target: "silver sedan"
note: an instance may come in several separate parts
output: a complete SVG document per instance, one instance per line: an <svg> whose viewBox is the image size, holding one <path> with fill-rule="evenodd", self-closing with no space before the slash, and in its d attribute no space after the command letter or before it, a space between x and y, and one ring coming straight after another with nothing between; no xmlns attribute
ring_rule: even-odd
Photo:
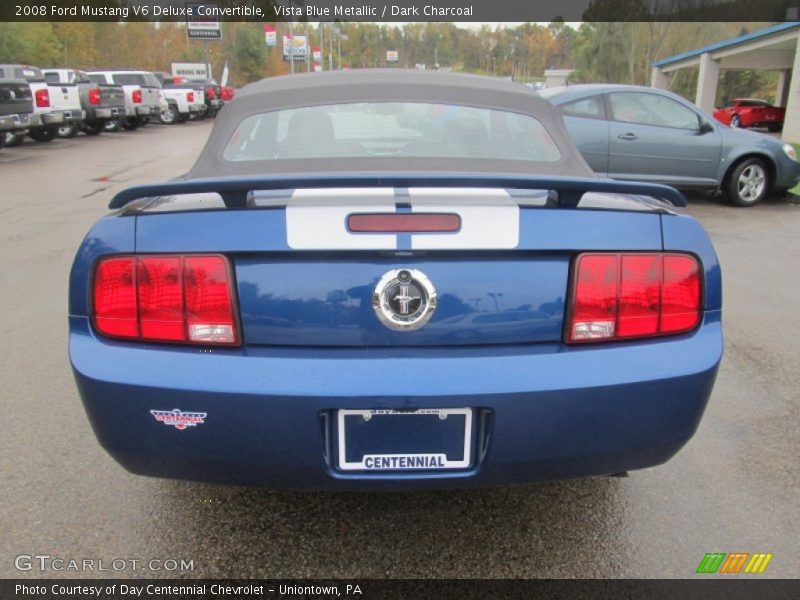
<svg viewBox="0 0 800 600"><path fill-rule="evenodd" d="M587 162L597 173L611 178L662 183L689 189L707 189L720 192L735 206L753 206L770 193L786 192L800 180L800 164L794 147L768 135L749 131L729 128L681 97L669 92L646 87L603 84L585 84L541 90L539 94L561 108L568 131Z"/></svg>

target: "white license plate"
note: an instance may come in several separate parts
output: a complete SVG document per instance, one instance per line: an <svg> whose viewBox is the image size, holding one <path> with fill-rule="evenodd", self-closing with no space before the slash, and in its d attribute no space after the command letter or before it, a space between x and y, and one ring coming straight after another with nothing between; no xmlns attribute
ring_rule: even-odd
<svg viewBox="0 0 800 600"><path fill-rule="evenodd" d="M411 411L381 410L339 410L337 416L338 465L341 470L376 471L441 470L468 468L471 464L473 412L470 408L424 409Z"/></svg>

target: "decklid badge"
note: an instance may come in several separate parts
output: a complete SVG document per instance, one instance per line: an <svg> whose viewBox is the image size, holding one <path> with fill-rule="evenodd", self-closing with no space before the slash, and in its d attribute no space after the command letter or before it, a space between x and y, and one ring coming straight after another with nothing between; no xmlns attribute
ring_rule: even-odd
<svg viewBox="0 0 800 600"><path fill-rule="evenodd" d="M166 410L152 410L150 411L156 420L163 423L168 426L173 426L177 429L181 430L198 425L203 423L207 413L195 412L184 412L176 408L170 411Z"/></svg>

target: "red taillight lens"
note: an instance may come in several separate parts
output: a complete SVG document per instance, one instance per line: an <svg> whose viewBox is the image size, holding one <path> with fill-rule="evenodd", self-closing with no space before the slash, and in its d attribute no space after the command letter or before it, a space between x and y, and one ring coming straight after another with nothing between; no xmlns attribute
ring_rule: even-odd
<svg viewBox="0 0 800 600"><path fill-rule="evenodd" d="M160 256L114 257L101 260L95 271L93 290L93 314L95 326L100 333L113 337L153 341L183 342L210 345L237 345L239 341L238 328L235 320L232 277L228 261L223 256L161 255Z"/></svg>
<svg viewBox="0 0 800 600"><path fill-rule="evenodd" d="M693 328L699 323L701 307L701 282L698 262L692 257L683 255L664 256L664 273L661 300L661 314L659 330L663 333L686 331Z"/></svg>
<svg viewBox="0 0 800 600"><path fill-rule="evenodd" d="M193 92L187 92L186 97L187 102L192 103L194 102L194 96Z"/></svg>
<svg viewBox="0 0 800 600"><path fill-rule="evenodd" d="M141 335L145 339L181 341L185 339L183 288L181 278L181 259L177 257L143 257L138 260L138 292Z"/></svg>
<svg viewBox="0 0 800 600"><path fill-rule="evenodd" d="M216 92L214 87L209 87L207 90L208 98L212 100L216 98Z"/></svg>
<svg viewBox="0 0 800 600"><path fill-rule="evenodd" d="M50 107L49 93L48 89L40 89L35 91L35 98L36 106L40 108L45 108Z"/></svg>
<svg viewBox="0 0 800 600"><path fill-rule="evenodd" d="M95 272L93 294L93 308L95 324L98 330L110 336L129 337L138 337L139 333L138 316L138 306L136 290L136 281L135 260L129 257L104 259L98 266Z"/></svg>
<svg viewBox="0 0 800 600"><path fill-rule="evenodd" d="M93 88L89 90L88 97L91 105L97 105L101 104L101 92L99 88Z"/></svg>
<svg viewBox="0 0 800 600"><path fill-rule="evenodd" d="M139 104L142 103L142 94L141 90L134 90L132 93L132 99L133 103Z"/></svg>
<svg viewBox="0 0 800 600"><path fill-rule="evenodd" d="M682 254L596 254L589 253L579 255L575 263L571 302L566 331L566 341L572 343L615 340L665 335L688 331L696 327L700 321L702 288L700 266L694 257Z"/></svg>

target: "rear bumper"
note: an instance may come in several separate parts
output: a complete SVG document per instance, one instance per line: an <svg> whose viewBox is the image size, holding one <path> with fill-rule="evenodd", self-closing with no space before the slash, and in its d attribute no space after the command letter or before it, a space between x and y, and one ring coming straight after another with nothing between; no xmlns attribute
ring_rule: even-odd
<svg viewBox="0 0 800 600"><path fill-rule="evenodd" d="M99 442L123 466L134 473L161 477L285 488L374 490L488 486L608 474L658 465L673 456L694 434L712 389L723 348L719 311L707 313L702 327L694 333L656 342L635 342L602 347L565 348L558 343L483 349L365 349L351 350L248 348L214 351L124 344L96 338L85 317L70 317L70 356L81 397ZM472 467L458 471L379 473L343 472L336 469L336 449L331 436L336 409L413 408L473 407L480 425ZM156 421L149 411L176 409L206 413L205 423L181 430Z"/></svg>
<svg viewBox="0 0 800 600"><path fill-rule="evenodd" d="M65 120L65 116L64 112L60 111L52 111L54 112L45 113L41 114L41 125L47 125L62 124Z"/></svg>
<svg viewBox="0 0 800 600"><path fill-rule="evenodd" d="M124 106L117 106L113 107L103 107L91 109L87 111L86 119L90 121L97 120L107 120L117 118L125 115L125 110Z"/></svg>
<svg viewBox="0 0 800 600"><path fill-rule="evenodd" d="M134 110L136 116L158 116L161 112L161 108L158 106L136 106Z"/></svg>
<svg viewBox="0 0 800 600"><path fill-rule="evenodd" d="M23 113L17 114L0 115L0 131L4 132L21 130L26 128L31 125L31 117L30 113Z"/></svg>

